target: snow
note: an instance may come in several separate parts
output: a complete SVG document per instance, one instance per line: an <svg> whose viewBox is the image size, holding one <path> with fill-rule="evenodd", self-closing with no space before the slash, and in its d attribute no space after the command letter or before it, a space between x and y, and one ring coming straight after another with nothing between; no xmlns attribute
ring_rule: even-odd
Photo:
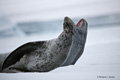
<svg viewBox="0 0 120 80"><path fill-rule="evenodd" d="M120 25L110 25L112 26L105 25L104 27L102 26L92 28L88 28L88 34L84 52L83 54L80 58L75 65L71 66L61 67L49 72L41 73L36 72L26 73L0 73L0 80L65 80L63 79L72 80L101 80L120 80L120 29ZM68 16L72 18L91 17L96 16L113 14L120 13L119 6L120 0L83 0L85 1L77 0L61 0L56 2L56 0L9 0L11 1L5 0L0 0L0 16L5 16L10 19L13 23L13 24L17 22L38 21L48 21L53 20L62 19L66 16ZM50 33L33 35L29 36L21 36L0 38L0 54L2 54L13 51L15 49L21 45L27 42L34 41L43 40L47 40L55 38L63 31L61 30L56 32ZM7 27L0 27L0 31L5 30L9 28L12 28L7 25ZM105 78L101 78L101 76L103 77Z"/></svg>
<svg viewBox="0 0 120 80"><path fill-rule="evenodd" d="M58 68L50 72L42 73L35 73L37 72L31 73L9 73L9 74L4 73L0 73L0 80L13 80L11 79L20 80L34 80L32 79L39 80L57 80L55 79L59 80L64 79L71 80L75 79L76 80L84 79L85 80L94 80L98 79L98 76L104 76L108 78L101 78L106 80L110 79L112 80L116 80L120 79L120 75L119 77L120 71L120 63L119 58L120 54L120 33L119 35L120 27L118 26L112 26L110 27L94 28L90 28L88 31L88 35L86 44L84 53L83 54L80 59L79 59L75 65L71 66L64 67ZM0 47L0 51L6 52L10 50L15 50L13 49L17 46L18 47L19 45L28 41L31 41L35 39L35 40L39 40L40 38L37 39L37 37L27 37L29 38L24 38L20 39L16 38L10 39L4 39L0 40L0 44L2 44ZM53 38L52 35L51 37L47 37L48 39ZM17 42L13 43L14 41L18 41ZM3 43L8 43L4 45L3 44ZM114 78L109 78L110 76ZM56 37L57 35L53 36ZM41 39L42 41L42 36ZM6 51L5 49L6 46Z"/></svg>

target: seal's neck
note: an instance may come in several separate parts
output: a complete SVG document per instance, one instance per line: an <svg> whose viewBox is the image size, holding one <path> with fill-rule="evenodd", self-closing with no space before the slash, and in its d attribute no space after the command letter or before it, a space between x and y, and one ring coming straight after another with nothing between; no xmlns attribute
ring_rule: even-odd
<svg viewBox="0 0 120 80"><path fill-rule="evenodd" d="M66 46L71 45L72 41L72 35L73 35L72 31L67 32L67 31L64 30L59 36L56 40L57 42L58 43L62 45L62 46Z"/></svg>

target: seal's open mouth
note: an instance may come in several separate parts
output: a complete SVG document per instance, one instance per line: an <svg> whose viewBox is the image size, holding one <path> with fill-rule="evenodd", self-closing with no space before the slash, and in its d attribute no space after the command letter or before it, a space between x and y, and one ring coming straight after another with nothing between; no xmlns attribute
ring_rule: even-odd
<svg viewBox="0 0 120 80"><path fill-rule="evenodd" d="M77 24L77 25L75 26L80 27L83 25L84 21L84 19L81 19Z"/></svg>

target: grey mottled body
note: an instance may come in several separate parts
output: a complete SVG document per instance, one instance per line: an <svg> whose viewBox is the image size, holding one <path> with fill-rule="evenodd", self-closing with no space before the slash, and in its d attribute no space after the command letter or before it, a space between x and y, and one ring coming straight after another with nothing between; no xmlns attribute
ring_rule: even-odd
<svg viewBox="0 0 120 80"><path fill-rule="evenodd" d="M5 56L5 60L2 60L1 67L1 71L4 72L47 72L52 70L58 67L63 66L72 65L76 62L83 52L84 48L85 40L86 42L87 26L87 22L84 20L79 21L77 25L77 26L73 23L71 19L67 17L65 17L63 26L64 28L63 32L58 36L58 38L46 41L31 42L23 45L18 48L11 53L6 58Z"/></svg>

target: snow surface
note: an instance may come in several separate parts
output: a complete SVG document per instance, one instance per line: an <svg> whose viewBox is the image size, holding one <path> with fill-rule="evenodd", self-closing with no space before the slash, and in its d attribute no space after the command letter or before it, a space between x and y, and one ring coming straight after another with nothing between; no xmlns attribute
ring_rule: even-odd
<svg viewBox="0 0 120 80"><path fill-rule="evenodd" d="M42 73L35 73L37 72L31 73L33 72L29 73L0 73L0 80L34 80L61 80L65 79L70 80L95 80L99 79L98 76L106 76L107 78L103 78L101 79L107 80L111 79L112 80L119 80L120 78L120 57L120 33L119 35L120 27L118 26L113 26L109 27L95 28L90 28L88 31L88 35L86 44L84 53L83 54L80 59L79 59L75 65L71 66L64 67L58 68L50 72ZM0 39L0 45L1 43L0 50L2 53L13 50L20 45L28 41L40 40L44 39L48 39L53 38L58 36L56 35L54 35L54 36L51 34L48 35L52 35L48 37L49 36L47 36L43 38L43 36L30 37L20 38L2 39ZM108 78L108 77L112 76L114 78ZM16 41L18 42L15 42ZM5 43L7 44L4 44Z"/></svg>

